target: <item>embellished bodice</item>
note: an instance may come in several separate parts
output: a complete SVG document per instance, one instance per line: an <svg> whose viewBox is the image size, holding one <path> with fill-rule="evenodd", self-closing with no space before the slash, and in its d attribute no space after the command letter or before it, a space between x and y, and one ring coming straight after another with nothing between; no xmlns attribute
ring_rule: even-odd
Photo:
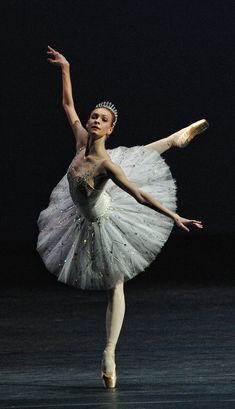
<svg viewBox="0 0 235 409"><path fill-rule="evenodd" d="M89 184L88 182L94 175L99 163L94 164L89 171L87 171L82 174L78 174L74 169L73 160L68 169L67 173L67 177L69 184L70 194L75 205L77 206L80 213L89 220L93 221L96 220L105 214L110 205L111 199L107 192L104 191L104 185L102 189L96 189Z"/></svg>

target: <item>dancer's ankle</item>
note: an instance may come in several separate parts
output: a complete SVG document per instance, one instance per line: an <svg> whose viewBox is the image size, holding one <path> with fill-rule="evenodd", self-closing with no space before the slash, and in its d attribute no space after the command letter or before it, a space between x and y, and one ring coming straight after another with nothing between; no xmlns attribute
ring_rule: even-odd
<svg viewBox="0 0 235 409"><path fill-rule="evenodd" d="M112 343L108 342L105 347L104 352L105 353L108 355L114 355L115 353L115 345Z"/></svg>
<svg viewBox="0 0 235 409"><path fill-rule="evenodd" d="M169 147L172 148L178 148L179 146L179 142L178 144L179 139L184 132L186 131L187 127L183 128L171 135L166 139L168 139L167 142Z"/></svg>
<svg viewBox="0 0 235 409"><path fill-rule="evenodd" d="M105 349L103 353L102 365L102 369L103 373L108 374L112 374L115 370L116 365L115 362L115 352L114 350L109 348L110 349Z"/></svg>

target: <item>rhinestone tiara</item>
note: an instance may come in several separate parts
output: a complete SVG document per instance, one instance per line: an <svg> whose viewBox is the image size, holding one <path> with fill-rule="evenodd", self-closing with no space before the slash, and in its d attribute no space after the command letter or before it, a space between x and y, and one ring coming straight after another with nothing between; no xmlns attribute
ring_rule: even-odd
<svg viewBox="0 0 235 409"><path fill-rule="evenodd" d="M105 108L110 110L114 115L114 119L113 126L115 126L118 118L118 112L114 105L114 104L110 103L112 102L106 101L104 101L99 103L94 107L97 108Z"/></svg>

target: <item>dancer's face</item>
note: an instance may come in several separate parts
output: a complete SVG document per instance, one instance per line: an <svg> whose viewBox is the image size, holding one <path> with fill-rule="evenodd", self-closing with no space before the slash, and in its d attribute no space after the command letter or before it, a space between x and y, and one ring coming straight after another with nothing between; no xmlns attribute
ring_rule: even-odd
<svg viewBox="0 0 235 409"><path fill-rule="evenodd" d="M113 117L111 112L108 109L104 108L95 108L91 113L86 125L86 128L89 134L93 136L95 139L99 139L105 136L109 136L113 130L113 126L112 125L113 121Z"/></svg>

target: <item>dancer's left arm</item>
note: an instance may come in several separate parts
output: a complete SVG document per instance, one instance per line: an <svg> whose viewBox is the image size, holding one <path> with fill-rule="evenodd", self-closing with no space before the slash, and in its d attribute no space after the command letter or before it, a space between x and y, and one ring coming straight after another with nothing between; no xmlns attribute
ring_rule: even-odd
<svg viewBox="0 0 235 409"><path fill-rule="evenodd" d="M124 172L120 167L109 160L105 160L103 164L109 178L111 178L115 184L116 184L125 191L136 199L137 202L154 210L167 216L173 220L177 226L185 230L185 231L189 231L188 226L193 225L198 228L204 228L201 221L187 219L180 216L166 207L159 201L149 194L141 190L127 178Z"/></svg>

